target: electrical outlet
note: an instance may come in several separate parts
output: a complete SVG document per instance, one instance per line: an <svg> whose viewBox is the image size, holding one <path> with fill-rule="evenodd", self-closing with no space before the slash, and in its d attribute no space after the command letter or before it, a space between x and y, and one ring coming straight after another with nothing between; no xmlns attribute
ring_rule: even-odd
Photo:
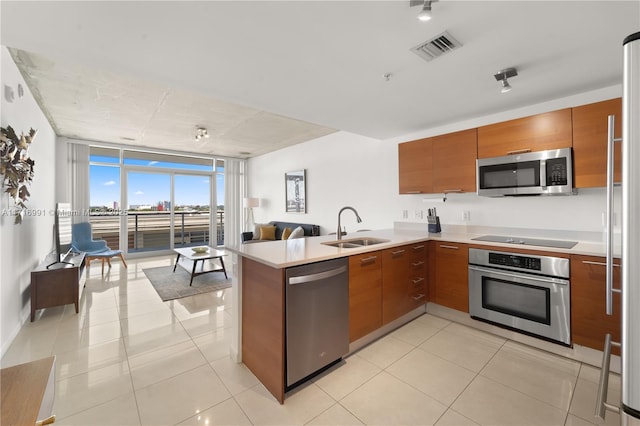
<svg viewBox="0 0 640 426"><path fill-rule="evenodd" d="M408 210L404 209L403 211L402 209L402 218L404 219L408 219Z"/></svg>
<svg viewBox="0 0 640 426"><path fill-rule="evenodd" d="M414 215L415 213L415 219L419 219L422 220L423 218L423 214L422 210L416 209Z"/></svg>
<svg viewBox="0 0 640 426"><path fill-rule="evenodd" d="M470 211L466 210L462 211L462 221L470 221Z"/></svg>

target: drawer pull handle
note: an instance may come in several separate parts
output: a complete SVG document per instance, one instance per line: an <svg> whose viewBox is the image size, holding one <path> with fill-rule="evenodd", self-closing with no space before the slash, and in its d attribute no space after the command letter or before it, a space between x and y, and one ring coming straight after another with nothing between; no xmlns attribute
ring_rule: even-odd
<svg viewBox="0 0 640 426"><path fill-rule="evenodd" d="M606 263L602 262L586 261L582 261L583 264L599 266L606 266ZM620 267L620 264L617 264L613 263L612 266L616 267Z"/></svg>
<svg viewBox="0 0 640 426"><path fill-rule="evenodd" d="M526 153L531 152L531 149L529 148L526 148L522 149L509 151L508 150L507 155L512 155Z"/></svg>
<svg viewBox="0 0 640 426"><path fill-rule="evenodd" d="M392 251L391 253L393 257L401 255L405 253L405 250L398 250L396 251Z"/></svg>
<svg viewBox="0 0 640 426"><path fill-rule="evenodd" d="M416 296L412 296L412 298L416 301L417 301L425 297L425 296L426 295L421 293Z"/></svg>
<svg viewBox="0 0 640 426"><path fill-rule="evenodd" d="M420 261L412 263L412 266L415 267L422 266L424 263L424 261Z"/></svg>
<svg viewBox="0 0 640 426"><path fill-rule="evenodd" d="M422 192L418 190L414 190L412 191L407 191L404 193L409 194L419 194Z"/></svg>
<svg viewBox="0 0 640 426"><path fill-rule="evenodd" d="M421 278L414 279L411 281L415 284L421 283L421 282L425 280L425 278L419 277Z"/></svg>
<svg viewBox="0 0 640 426"><path fill-rule="evenodd" d="M446 249L454 249L456 250L460 248L456 246L445 245L441 245L438 247Z"/></svg>
<svg viewBox="0 0 640 426"><path fill-rule="evenodd" d="M606 402L607 398L609 373L610 366L611 348L613 346L620 347L620 343L611 341L611 334L606 334L604 348L601 370L596 403L595 416L603 420L604 420L606 410L619 413L620 412L620 408Z"/></svg>
<svg viewBox="0 0 640 426"><path fill-rule="evenodd" d="M377 260L377 256L372 256L365 258L361 259L361 264L370 263L375 262Z"/></svg>
<svg viewBox="0 0 640 426"><path fill-rule="evenodd" d="M419 246L414 246L413 249L416 250L421 250L425 248L425 246L423 245L417 245Z"/></svg>

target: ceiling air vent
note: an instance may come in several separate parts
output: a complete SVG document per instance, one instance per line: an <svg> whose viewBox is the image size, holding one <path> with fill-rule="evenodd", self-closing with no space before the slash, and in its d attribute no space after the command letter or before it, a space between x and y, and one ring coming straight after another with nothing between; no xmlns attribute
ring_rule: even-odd
<svg viewBox="0 0 640 426"><path fill-rule="evenodd" d="M436 58L454 50L462 46L463 45L453 38L447 31L430 40L422 43L410 49L413 52L425 60L430 61Z"/></svg>

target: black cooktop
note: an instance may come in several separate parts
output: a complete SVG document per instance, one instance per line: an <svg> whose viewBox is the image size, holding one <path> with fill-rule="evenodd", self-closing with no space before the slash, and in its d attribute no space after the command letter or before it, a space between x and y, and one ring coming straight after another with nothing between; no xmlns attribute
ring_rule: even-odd
<svg viewBox="0 0 640 426"><path fill-rule="evenodd" d="M471 240L481 241L503 243L522 245L539 246L543 247L562 248L569 249L574 247L578 242L571 241L555 240L541 239L517 237L489 235L473 238Z"/></svg>

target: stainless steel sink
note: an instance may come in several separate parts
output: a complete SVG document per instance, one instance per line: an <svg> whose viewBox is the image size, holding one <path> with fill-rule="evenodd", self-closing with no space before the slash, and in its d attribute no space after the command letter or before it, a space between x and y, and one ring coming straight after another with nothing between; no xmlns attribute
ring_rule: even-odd
<svg viewBox="0 0 640 426"><path fill-rule="evenodd" d="M335 241L323 242L322 244L334 247L341 248L360 248L362 247L388 242L391 240L371 237L361 237L359 238L346 239Z"/></svg>

